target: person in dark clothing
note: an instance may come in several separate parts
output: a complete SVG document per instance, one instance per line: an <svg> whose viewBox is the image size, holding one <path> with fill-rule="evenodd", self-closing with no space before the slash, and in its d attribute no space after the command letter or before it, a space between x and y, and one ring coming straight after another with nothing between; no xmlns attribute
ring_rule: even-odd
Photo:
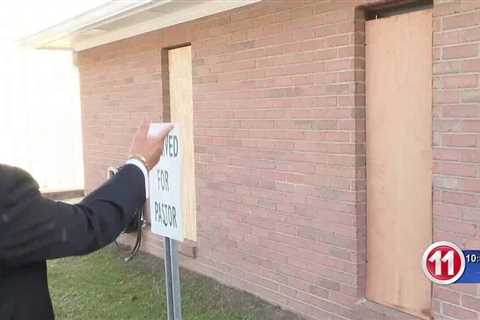
<svg viewBox="0 0 480 320"><path fill-rule="evenodd" d="M143 205L145 201L147 172L157 163L162 152L164 138L173 127L167 126L155 137L148 136L148 124L145 120L132 142L130 159L112 178L77 204L72 205L43 198L35 181L28 173L20 169L0 164L0 320L52 320L54 316L48 289L46 260L70 256L84 255L99 249L112 242L126 227L134 219L135 211Z"/></svg>

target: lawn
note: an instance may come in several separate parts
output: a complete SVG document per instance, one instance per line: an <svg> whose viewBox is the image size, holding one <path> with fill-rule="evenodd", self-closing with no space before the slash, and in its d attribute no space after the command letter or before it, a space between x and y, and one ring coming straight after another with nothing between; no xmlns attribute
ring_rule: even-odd
<svg viewBox="0 0 480 320"><path fill-rule="evenodd" d="M123 262L121 253L114 247L110 247L88 256L49 261L49 284L57 320L101 320L133 320L142 319L155 320L166 319L165 290L163 260L148 255L142 254L129 263ZM182 286L183 320L190 320L301 320L301 318L263 301L247 293L226 287L211 279L182 269Z"/></svg>

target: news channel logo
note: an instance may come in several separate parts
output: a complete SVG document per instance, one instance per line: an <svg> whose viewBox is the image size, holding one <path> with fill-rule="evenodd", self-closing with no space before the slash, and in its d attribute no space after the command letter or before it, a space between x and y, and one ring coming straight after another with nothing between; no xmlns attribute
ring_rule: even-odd
<svg viewBox="0 0 480 320"><path fill-rule="evenodd" d="M454 243L446 241L439 241L431 244L425 251L422 258L422 268L426 277L436 284L441 285L450 285L456 283L480 283L480 250L462 250Z"/></svg>

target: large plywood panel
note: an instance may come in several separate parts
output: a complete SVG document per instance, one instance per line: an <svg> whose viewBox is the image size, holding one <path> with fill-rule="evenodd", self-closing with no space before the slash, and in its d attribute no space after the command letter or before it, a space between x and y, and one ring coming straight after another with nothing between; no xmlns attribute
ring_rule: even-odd
<svg viewBox="0 0 480 320"><path fill-rule="evenodd" d="M182 191L183 195L184 238L191 240L196 241L197 237L196 222L196 199L195 176L194 146L193 141L193 111L192 88L192 61L191 46L188 46L179 48L168 50L169 72L170 108L171 122L180 124L182 135L183 157L182 161L183 177Z"/></svg>
<svg viewBox="0 0 480 320"><path fill-rule="evenodd" d="M432 48L432 10L423 10L366 22L367 148L367 297L375 302L394 307L423 318L429 318L431 306L431 284L422 273L421 264L422 253L432 240Z"/></svg>

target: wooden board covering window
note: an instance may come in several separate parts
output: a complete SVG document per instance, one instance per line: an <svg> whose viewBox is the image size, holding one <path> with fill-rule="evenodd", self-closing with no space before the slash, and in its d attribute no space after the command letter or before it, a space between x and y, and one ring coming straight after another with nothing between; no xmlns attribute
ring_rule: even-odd
<svg viewBox="0 0 480 320"><path fill-rule="evenodd" d="M196 219L196 205L195 170L193 134L193 111L192 88L192 62L191 45L179 48L168 50L169 85L170 105L170 121L180 125L182 137L182 152L183 156L182 163L182 171L183 216L184 238L195 241L197 240Z"/></svg>
<svg viewBox="0 0 480 320"><path fill-rule="evenodd" d="M366 22L367 156L367 299L390 306L426 319L430 319L431 299L431 284L422 273L421 264L422 253L432 240L432 48L432 12L428 9Z"/></svg>

